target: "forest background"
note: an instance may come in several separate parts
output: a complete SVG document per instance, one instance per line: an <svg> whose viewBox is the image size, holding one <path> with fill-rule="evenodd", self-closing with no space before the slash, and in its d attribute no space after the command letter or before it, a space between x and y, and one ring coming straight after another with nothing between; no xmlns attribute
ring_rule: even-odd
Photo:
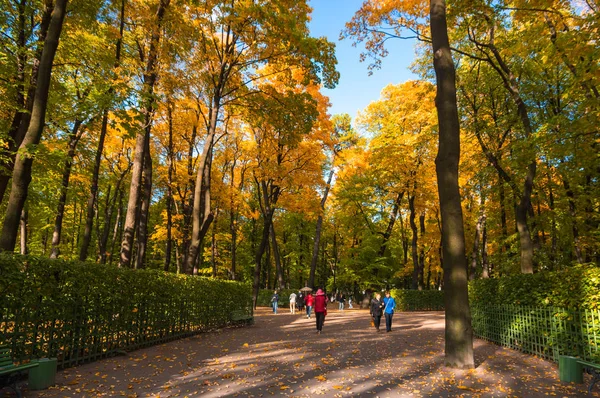
<svg viewBox="0 0 600 398"><path fill-rule="evenodd" d="M408 11L388 2L366 1L341 32L346 41L364 43L364 58L375 73L387 52L384 42L395 37L413 37L418 40L413 80L389 86L353 120L348 114L331 115L323 88L334 88L339 79L333 42L310 36L308 2L294 0L185 2L169 0L68 1L1 0L0 130L2 135L0 191L3 222L0 250L207 276L251 282L262 289L313 286L348 292L385 288L438 289L443 287L439 205L434 168L438 131L428 29L419 24L420 2ZM599 261L600 249L598 38L600 15L597 2L536 1L468 2L449 1L448 18L456 65L462 140L460 179L470 279L564 268Z"/></svg>

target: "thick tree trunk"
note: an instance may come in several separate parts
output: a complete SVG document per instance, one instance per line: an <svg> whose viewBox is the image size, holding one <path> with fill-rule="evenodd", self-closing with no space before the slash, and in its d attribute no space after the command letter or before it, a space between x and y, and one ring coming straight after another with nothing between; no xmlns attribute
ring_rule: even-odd
<svg viewBox="0 0 600 398"><path fill-rule="evenodd" d="M102 113L102 119L99 139L94 161L94 166L90 189L90 195L88 198L86 210L86 220L83 239L79 252L79 260L84 262L87 258L92 233L94 216L97 198L100 170L104 144L108 127L108 118L109 110L107 106ZM122 0L121 4L119 34L115 48L115 62L114 66L115 70L120 64L121 56L122 41L125 23L125 10L126 0ZM114 92L114 88L110 87L107 95L112 96Z"/></svg>
<svg viewBox="0 0 600 398"><path fill-rule="evenodd" d="M60 246L62 226L70 179L75 152L77 144L81 136L79 130L82 124L82 120L75 120L70 136L70 139L68 145L68 152L63 171L62 178L59 200L58 202L52 241L52 246L50 258L58 258L60 251Z"/></svg>
<svg viewBox="0 0 600 398"><path fill-rule="evenodd" d="M66 12L67 0L56 0L52 14L50 23L42 52L30 122L23 140L19 146L20 150L16 157L12 178L12 186L0 239L0 251L13 251L16 243L16 237L18 233L20 216L26 200L30 181L33 158L27 152L30 147L39 144L45 123L45 117L48 100L54 56L55 56Z"/></svg>
<svg viewBox="0 0 600 398"><path fill-rule="evenodd" d="M444 0L430 0L430 20L433 52L437 86L436 107L438 111L439 133L439 147L436 159L436 166L442 225L442 240L444 264L444 285L446 316L445 339L445 363L451 367L474 368L473 343L473 335L468 297L467 272L463 219L458 181L458 167L460 156L460 131L456 97L455 71L449 44L446 21L446 4Z"/></svg>
<svg viewBox="0 0 600 398"><path fill-rule="evenodd" d="M419 288L419 270L418 247L418 230L415 221L416 214L414 204L415 197L413 193L409 198L410 219L409 220L412 233L411 253L413 264L413 272L412 276L411 289L416 290Z"/></svg>
<svg viewBox="0 0 600 398"><path fill-rule="evenodd" d="M140 204L140 188L142 180L142 175L147 146L146 141L149 136L146 130L151 128L152 114L154 106L154 100L153 96L157 75L156 65L158 60L158 47L162 30L161 26L170 0L160 0L156 15L156 25L153 30L151 38L146 67L144 75L144 84L142 92L142 97L146 103L144 109L145 113L144 122L144 128L137 133L131 183L120 253L120 267L130 267L135 230L138 221L136 217L138 213L138 207Z"/></svg>
<svg viewBox="0 0 600 398"><path fill-rule="evenodd" d="M529 227L527 221L527 213L531 204L531 195L533 187L533 182L536 172L536 162L534 161L529 165L524 185L524 189L519 203L516 209L516 218L517 228L519 233L521 253L521 273L533 273L533 244Z"/></svg>
<svg viewBox="0 0 600 398"><path fill-rule="evenodd" d="M274 257L276 268L276 277L279 290L280 289L284 289L285 285L283 275L283 271L280 254L273 223L271 223L270 230L272 249Z"/></svg>

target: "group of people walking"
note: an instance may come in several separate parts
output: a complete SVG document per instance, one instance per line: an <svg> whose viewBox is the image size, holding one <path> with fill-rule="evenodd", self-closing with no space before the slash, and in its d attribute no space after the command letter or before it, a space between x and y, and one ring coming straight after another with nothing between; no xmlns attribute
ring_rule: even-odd
<svg viewBox="0 0 600 398"><path fill-rule="evenodd" d="M394 298L391 296L389 291L385 291L385 296L382 300L380 294L376 293L374 298L371 301L370 309L370 313L372 317L373 325L378 332L380 329L380 324L382 315L385 316L386 332L391 332L392 328L392 319L396 305Z"/></svg>
<svg viewBox="0 0 600 398"><path fill-rule="evenodd" d="M306 317L311 319L311 314L314 306L316 322L317 333L321 334L325 318L327 314L327 305L328 299L323 290L319 288L314 297L309 291L305 296L301 291L297 294L292 292L289 297L290 309L291 314L296 314L296 310L301 311L305 306L306 310ZM392 320L396 304L395 300L387 290L382 300L380 293L376 293L370 303L370 314L372 318L372 325L379 331L382 316L385 316L386 332L392 332ZM276 289L271 299L272 308L274 313L277 314L279 298L279 295ZM343 312L345 298L342 294L335 298L339 305L339 309ZM349 301L350 308L352 308L351 301Z"/></svg>

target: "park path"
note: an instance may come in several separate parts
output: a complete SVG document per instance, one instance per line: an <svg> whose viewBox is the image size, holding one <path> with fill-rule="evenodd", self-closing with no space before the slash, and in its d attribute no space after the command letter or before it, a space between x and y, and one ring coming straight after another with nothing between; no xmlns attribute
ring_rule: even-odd
<svg viewBox="0 0 600 398"><path fill-rule="evenodd" d="M314 320L282 310L276 316L266 309L256 311L256 324L249 327L224 329L132 352L127 356L107 359L58 372L56 387L38 392L26 392L25 397L263 397L311 397L317 395L328 397L545 397L600 397L600 386L596 386L594 393L588 395L585 386L559 383L557 366L553 363L479 340L475 341L476 368L471 370L455 370L444 367L444 320L442 312L422 312L398 313L394 316L395 328L391 333L377 332L369 325L369 313L365 310L329 310L323 333L316 336Z"/></svg>

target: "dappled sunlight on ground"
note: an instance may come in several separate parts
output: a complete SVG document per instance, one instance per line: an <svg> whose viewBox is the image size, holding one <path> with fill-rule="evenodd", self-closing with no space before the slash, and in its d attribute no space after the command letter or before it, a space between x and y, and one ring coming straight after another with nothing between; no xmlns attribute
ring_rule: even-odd
<svg viewBox="0 0 600 398"><path fill-rule="evenodd" d="M256 324L250 327L225 329L133 352L127 357L117 357L59 372L57 387L39 392L30 392L25 396L38 397L145 397L266 397L270 396L309 397L320 395L327 397L359 396L366 397L542 397L550 396L569 397L586 396L586 385L567 385L559 382L557 368L555 364L479 340L475 340L474 351L477 368L469 370L457 370L444 367L444 314L439 312L401 313L395 314L393 332L386 333L383 319L380 333L371 328L368 310L329 310L322 335L316 334L314 317L308 320L304 314L292 315L283 311L276 315L268 309L259 309L256 314ZM596 391L591 397L600 397Z"/></svg>

